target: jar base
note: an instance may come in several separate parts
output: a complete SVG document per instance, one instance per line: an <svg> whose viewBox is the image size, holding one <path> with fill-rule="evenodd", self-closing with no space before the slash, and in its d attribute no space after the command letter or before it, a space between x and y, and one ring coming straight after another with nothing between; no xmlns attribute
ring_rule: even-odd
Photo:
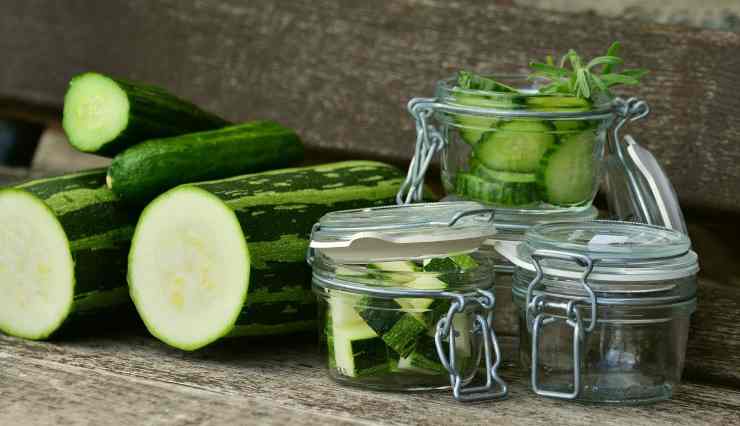
<svg viewBox="0 0 740 426"><path fill-rule="evenodd" d="M451 386L447 375L421 377L416 374L391 373L383 375L375 375L367 377L350 377L340 374L330 369L328 373L331 379L338 384L348 386L378 391L407 393L405 392L429 392L450 390ZM463 381L463 386L471 382L474 378L469 378Z"/></svg>
<svg viewBox="0 0 740 426"><path fill-rule="evenodd" d="M591 385L583 385L579 395L574 401L587 404L604 405L621 405L619 406L647 405L671 399L673 392L673 385L668 383L653 385L634 384L627 386L616 384L615 386ZM559 386L551 386L543 385L543 388L549 391L566 392L572 392L572 386L565 385ZM620 381L627 379L622 376Z"/></svg>

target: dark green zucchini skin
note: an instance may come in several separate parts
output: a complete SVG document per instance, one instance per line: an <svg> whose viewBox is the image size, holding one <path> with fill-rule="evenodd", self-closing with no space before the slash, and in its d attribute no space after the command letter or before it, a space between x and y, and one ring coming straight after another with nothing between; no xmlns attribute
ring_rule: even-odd
<svg viewBox="0 0 740 426"><path fill-rule="evenodd" d="M290 166L302 160L304 150L302 142L294 131L272 121L257 121L214 130L161 139L149 140L131 147L115 157L108 171L108 186L124 201L134 204L144 204L169 189L185 183L216 179Z"/></svg>
<svg viewBox="0 0 740 426"><path fill-rule="evenodd" d="M367 161L349 161L322 165L270 171L220 180L190 184L214 194L227 204L236 214L248 243L251 264L250 279L247 301L230 335L235 336L280 334L303 331L316 331L318 310L315 296L311 289L311 271L305 260L312 225L322 216L331 211L393 204L397 190L403 179L403 174L396 168L382 163Z"/></svg>
<svg viewBox="0 0 740 426"><path fill-rule="evenodd" d="M215 129L228 126L230 122L168 92L164 89L156 86L109 77L125 92L129 102L128 123L126 128L114 139L106 143L93 153L102 156L112 157L127 148L148 139L175 136L193 132ZM74 78L84 77L84 73ZM75 141L69 140L73 145Z"/></svg>
<svg viewBox="0 0 740 426"><path fill-rule="evenodd" d="M113 309L131 306L126 279L127 260L131 237L140 211L126 206L105 186L105 169L98 169L45 179L40 179L20 184L15 188L27 191L41 199L54 213L65 231L74 263L75 278L74 303L66 323L73 322L77 317L94 318ZM75 321L83 326L90 321Z"/></svg>

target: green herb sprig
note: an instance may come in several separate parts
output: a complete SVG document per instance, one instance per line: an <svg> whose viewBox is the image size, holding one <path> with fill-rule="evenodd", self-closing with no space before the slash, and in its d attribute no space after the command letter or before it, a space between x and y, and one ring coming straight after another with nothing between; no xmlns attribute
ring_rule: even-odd
<svg viewBox="0 0 740 426"><path fill-rule="evenodd" d="M468 90L477 90L499 92L518 92L515 88L496 81L492 78L486 77L463 70L459 70L457 77L457 83L460 88Z"/></svg>
<svg viewBox="0 0 740 426"><path fill-rule="evenodd" d="M591 99L596 93L601 92L611 95L610 88L617 85L636 85L640 83L640 79L649 72L644 69L624 69L618 72L614 70L623 64L623 59L618 56L621 46L620 42L614 42L604 56L597 56L584 64L584 60L572 49L562 57L558 65L554 63L552 56L547 56L545 63L533 62L529 64L533 71L528 77L532 78L543 77L551 81L539 89L540 93L549 94L555 94L560 93L571 94L584 99Z"/></svg>

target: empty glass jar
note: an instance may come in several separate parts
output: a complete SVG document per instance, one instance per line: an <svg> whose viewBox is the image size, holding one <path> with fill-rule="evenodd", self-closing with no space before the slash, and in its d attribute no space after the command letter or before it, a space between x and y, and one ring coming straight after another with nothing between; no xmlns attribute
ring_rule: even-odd
<svg viewBox="0 0 740 426"><path fill-rule="evenodd" d="M697 256L691 249L687 236L679 232L649 225L604 221L581 223L555 223L535 226L526 232L525 241L506 255L516 266L514 277L514 299L519 309L521 345L520 356L522 364L530 369L532 389L539 395L598 403L631 404L649 403L670 398L674 387L680 380L685 356L690 317L696 306L696 274L698 270Z"/></svg>

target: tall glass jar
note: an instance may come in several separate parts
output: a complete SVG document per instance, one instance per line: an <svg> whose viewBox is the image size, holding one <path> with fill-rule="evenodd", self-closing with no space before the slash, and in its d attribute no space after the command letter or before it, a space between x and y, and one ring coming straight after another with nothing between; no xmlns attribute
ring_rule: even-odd
<svg viewBox="0 0 740 426"><path fill-rule="evenodd" d="M493 211L477 203L455 202L406 205L334 212L326 215L314 227L308 259L313 268L313 286L320 303L322 344L326 349L329 375L342 384L389 391L417 391L451 388L455 398L462 401L492 399L507 395L506 385L496 374L502 356L492 326L495 299L492 290L494 274L491 256L481 252L482 243L494 233ZM482 361L485 368L482 386L468 386Z"/></svg>
<svg viewBox="0 0 740 426"><path fill-rule="evenodd" d="M542 396L610 404L645 404L670 398L683 370L690 318L696 307L696 288L697 258L686 235L669 229L648 225L606 221L580 223L555 223L536 226L527 231L525 241L507 255L517 267L514 276L514 299L519 309L521 345L520 356L522 364L530 370L532 390Z"/></svg>
<svg viewBox="0 0 740 426"><path fill-rule="evenodd" d="M446 193L464 199L477 201L502 209L530 210L560 212L589 209L595 196L604 168L604 157L608 131L617 117L630 113L626 103L604 96L588 100L565 94L541 94L538 90L540 82L521 76L496 76L496 80L513 88L510 92L462 89L455 78L438 81L434 98L414 98L408 106L416 121L417 145L407 180L398 197L398 202L409 202L420 199L423 176L435 152L441 152L441 176Z"/></svg>

